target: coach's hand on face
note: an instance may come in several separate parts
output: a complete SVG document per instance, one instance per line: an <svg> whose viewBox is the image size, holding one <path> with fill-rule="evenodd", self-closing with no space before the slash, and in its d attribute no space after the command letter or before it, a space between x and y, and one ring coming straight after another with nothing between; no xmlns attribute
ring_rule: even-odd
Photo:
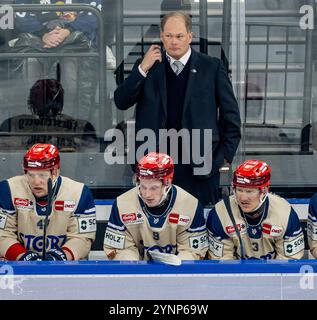
<svg viewBox="0 0 317 320"><path fill-rule="evenodd" d="M146 73L147 73L154 64L157 61L162 62L162 58L161 49L160 45L156 44L153 44L146 53L142 61L140 66L142 70Z"/></svg>

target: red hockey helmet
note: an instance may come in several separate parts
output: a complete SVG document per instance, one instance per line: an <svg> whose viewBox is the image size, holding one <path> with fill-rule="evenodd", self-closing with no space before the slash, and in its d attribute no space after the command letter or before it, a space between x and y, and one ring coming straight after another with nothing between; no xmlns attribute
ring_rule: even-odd
<svg viewBox="0 0 317 320"><path fill-rule="evenodd" d="M163 185L168 185L168 181L171 185L172 183L174 172L174 166L173 159L169 155L162 153L151 152L142 158L139 162L136 169L136 179L138 182L140 178L145 179L159 179L163 181Z"/></svg>
<svg viewBox="0 0 317 320"><path fill-rule="evenodd" d="M233 176L233 181L232 183L234 187L238 186L242 187L251 188L257 188L261 189L265 187L269 187L270 183L271 174L269 165L265 162L260 160L246 160L234 171Z"/></svg>
<svg viewBox="0 0 317 320"><path fill-rule="evenodd" d="M24 157L23 162L24 171L31 170L52 170L55 168L60 169L60 158L58 149L54 145L48 144L40 144L40 143L32 146L26 153Z"/></svg>

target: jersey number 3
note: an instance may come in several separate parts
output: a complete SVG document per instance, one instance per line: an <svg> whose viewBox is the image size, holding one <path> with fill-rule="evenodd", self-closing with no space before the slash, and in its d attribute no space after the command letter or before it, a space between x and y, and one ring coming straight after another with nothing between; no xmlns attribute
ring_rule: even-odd
<svg viewBox="0 0 317 320"><path fill-rule="evenodd" d="M255 252L259 251L259 248L258 243L254 242L252 242L252 248L254 252L255 250Z"/></svg>

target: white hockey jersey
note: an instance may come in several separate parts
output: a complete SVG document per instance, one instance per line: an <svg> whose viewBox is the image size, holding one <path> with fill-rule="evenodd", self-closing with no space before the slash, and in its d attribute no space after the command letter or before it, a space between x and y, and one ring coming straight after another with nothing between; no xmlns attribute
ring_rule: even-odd
<svg viewBox="0 0 317 320"><path fill-rule="evenodd" d="M316 258L317 258L317 193L315 194L314 194L310 201L309 207L309 211L307 225L307 237L310 250L311 254Z"/></svg>
<svg viewBox="0 0 317 320"><path fill-rule="evenodd" d="M91 193L88 188L81 183L77 182L65 177L59 176L54 186L52 208L47 229L47 250L58 247L67 250L73 256L74 260L85 259L88 255L92 243L95 238L96 224L96 218L94 202ZM14 250L15 244L19 243L23 245L26 250L30 250L41 254L43 247L43 228L47 205L38 203L37 202L29 187L25 176L17 176L0 182L0 256L10 260L15 260L20 253Z"/></svg>
<svg viewBox="0 0 317 320"><path fill-rule="evenodd" d="M139 197L137 188L132 189L117 198L113 205L110 217L105 234L104 243L104 249L109 259L122 260L147 260L147 250L158 250L161 252L176 254L183 260L204 259L208 246L208 239L202 205L199 204L197 199L182 189L176 186L172 186L168 207L162 215L154 215L149 212L141 198Z"/></svg>
<svg viewBox="0 0 317 320"><path fill-rule="evenodd" d="M250 225L240 212L239 208L233 196L230 197L230 202L236 223L239 230L247 259L301 259L304 253L304 238L299 219L296 213L285 199L273 194L269 194L264 204L265 208L261 219L257 225ZM220 201L216 205L209 213L207 221L207 227L209 235L209 246L208 255L210 259L240 259L240 244L233 225L225 206L224 202Z"/></svg>

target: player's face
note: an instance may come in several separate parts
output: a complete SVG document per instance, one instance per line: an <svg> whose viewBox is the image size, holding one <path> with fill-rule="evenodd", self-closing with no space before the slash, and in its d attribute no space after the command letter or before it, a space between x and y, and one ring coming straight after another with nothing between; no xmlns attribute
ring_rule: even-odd
<svg viewBox="0 0 317 320"><path fill-rule="evenodd" d="M159 180L154 180L140 179L139 186L140 193L143 200L148 207L153 207L157 206L160 202L163 196L164 186L163 188L163 183Z"/></svg>
<svg viewBox="0 0 317 320"><path fill-rule="evenodd" d="M190 44L192 41L192 32L188 32L185 25L185 21L180 17L170 17L165 24L164 29L161 33L161 40L167 53L172 57L177 60L181 58L189 49Z"/></svg>
<svg viewBox="0 0 317 320"><path fill-rule="evenodd" d="M42 197L47 195L48 193L47 186L47 182L49 178L53 179L53 177L50 170L28 170L26 174L27 180L31 190L33 194L37 197Z"/></svg>
<svg viewBox="0 0 317 320"><path fill-rule="evenodd" d="M235 190L236 199L238 204L242 210L243 212L248 213L253 211L259 206L261 194L259 189L257 188L250 188L236 187Z"/></svg>

